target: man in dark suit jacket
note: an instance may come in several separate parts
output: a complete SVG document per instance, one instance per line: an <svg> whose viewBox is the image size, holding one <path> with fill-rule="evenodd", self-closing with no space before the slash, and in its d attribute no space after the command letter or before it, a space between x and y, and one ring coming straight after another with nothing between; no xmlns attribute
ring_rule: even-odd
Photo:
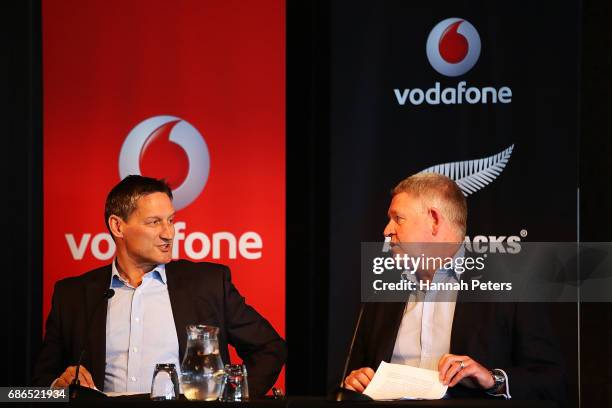
<svg viewBox="0 0 612 408"><path fill-rule="evenodd" d="M350 373L344 380L344 387L362 393L369 383L381 361L392 362L394 354L399 361L425 362L425 368L438 369L441 382L449 386L449 396L503 396L507 398L563 400L565 395L565 380L560 352L550 329L544 305L505 303L462 303L460 291L456 302L441 302L424 312L426 306L414 307L414 301L399 303L370 303L366 304L349 365ZM465 198L455 183L447 177L436 174L417 174L402 181L395 187L389 211L389 221L383 234L391 239L392 250L397 254L403 254L421 243L444 249L455 242L457 248L464 238L467 218L467 206ZM430 282L448 271L422 268L416 271L417 280ZM453 256L455 250L443 256Z"/></svg>
<svg viewBox="0 0 612 408"><path fill-rule="evenodd" d="M464 361L470 358L487 368L499 368L505 371L509 380L509 393L513 399L539 399L564 401L566 395L565 388L565 376L563 371L561 354L550 329L546 308L544 304L515 303L467 303L457 302L451 332L450 353L459 357ZM355 374L362 368L370 367L376 369L382 361L391 362L394 347L406 304L402 303L370 303L366 305L349 366L349 370L355 370ZM491 397L484 388L471 384L465 386L459 381L457 386L449 388L449 396L454 397Z"/></svg>
<svg viewBox="0 0 612 408"><path fill-rule="evenodd" d="M202 324L219 327L219 349L223 362L229 363L228 344L232 344L248 368L250 394L255 397L263 395L271 388L279 374L286 359L286 348L283 340L266 320L247 304L231 282L229 267L211 263L195 263L183 260L171 262L172 246L174 235L172 197L171 190L165 182L140 176L129 176L112 189L107 199L105 213L107 225L117 245L115 264L96 269L80 276L59 281L55 286L51 311L47 320L45 338L34 372L33 385L66 387L75 377L75 367L82 349L86 349L79 375L81 385L102 389L109 374L108 345L115 347L116 342L106 330L115 322L107 322L108 303L104 297L114 281L126 290L128 302L133 302L132 293L142 284L144 276L158 270L160 265L165 265L163 279L158 278L158 286L163 291L161 300L166 300L170 310L162 310L161 316L149 315L149 321L154 321L164 315L169 317L165 324L177 330L168 336L174 343L178 342L178 350L170 348L166 354L177 356L179 364L185 353L187 324ZM120 329L129 333L129 343L144 341L141 352L152 351L151 339L136 338L138 330L131 326L129 310L118 324L129 324ZM127 357L128 350L118 349L113 352ZM121 367L120 373L127 372L127 367ZM144 379L150 385L151 379Z"/></svg>

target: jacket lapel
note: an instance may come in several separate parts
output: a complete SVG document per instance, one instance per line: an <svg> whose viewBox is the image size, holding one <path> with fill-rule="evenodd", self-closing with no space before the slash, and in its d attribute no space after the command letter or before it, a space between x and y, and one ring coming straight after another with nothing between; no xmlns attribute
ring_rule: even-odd
<svg viewBox="0 0 612 408"><path fill-rule="evenodd" d="M381 354L379 354L377 360L382 361L390 362L392 357L395 344L400 325L405 311L406 303L404 302L395 302L393 303L386 303L382 309L386 311L380 317L383 323L381 329L382 341L382 345L379 349Z"/></svg>
<svg viewBox="0 0 612 408"><path fill-rule="evenodd" d="M83 365L91 372L94 382L98 388L103 389L105 373L106 347L106 322L108 302L103 300L105 291L110 287L111 270L111 266L109 265L100 269L86 285L86 294L85 299L86 309L86 318L91 319L85 322L86 353L84 357Z"/></svg>
<svg viewBox="0 0 612 408"><path fill-rule="evenodd" d="M461 290L457 294L451 332L450 354L461 354L465 353L465 340L467 338L465 331L468 330L468 323L465 319L469 319L469 311L471 303L463 302L462 300L464 296Z"/></svg>
<svg viewBox="0 0 612 408"><path fill-rule="evenodd" d="M166 265L166 275L168 290L179 346L179 363L182 362L186 346L186 326L197 321L193 305L193 301L188 284L185 280L180 279L180 273L177 262L171 262Z"/></svg>

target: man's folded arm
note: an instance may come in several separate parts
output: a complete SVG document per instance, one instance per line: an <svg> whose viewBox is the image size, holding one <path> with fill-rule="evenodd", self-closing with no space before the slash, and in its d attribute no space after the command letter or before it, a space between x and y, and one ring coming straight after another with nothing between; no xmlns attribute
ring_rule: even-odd
<svg viewBox="0 0 612 408"><path fill-rule="evenodd" d="M507 374L513 399L543 399L561 401L566 400L566 379L563 358L551 329L548 315L545 304L533 304L517 303L514 318L513 358L514 362L514 367L499 367Z"/></svg>
<svg viewBox="0 0 612 408"><path fill-rule="evenodd" d="M285 342L266 319L250 306L246 304L244 299L232 283L230 269L224 266L224 283L225 319L227 327L228 341L235 347L238 354L243 360L248 370L249 391L252 397L263 396L273 386L286 360L287 352Z"/></svg>

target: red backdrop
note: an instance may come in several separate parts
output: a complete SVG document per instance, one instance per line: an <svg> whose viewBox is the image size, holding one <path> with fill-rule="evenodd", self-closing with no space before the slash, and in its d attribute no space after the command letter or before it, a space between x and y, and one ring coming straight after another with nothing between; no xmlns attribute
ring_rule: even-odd
<svg viewBox="0 0 612 408"><path fill-rule="evenodd" d="M227 241L222 241L218 257L211 251L204 259L228 264L232 268L234 281L244 296L284 335L285 316L285 7L283 0L184 0L173 2L158 0L43 1L44 158L44 316L48 314L53 285L59 279L80 274L110 261L103 211L105 195L120 180L119 155L126 137L136 125L149 118L162 115L171 115L192 125L208 147L210 171L202 192L188 205L177 213L177 221L185 223L185 236L191 236L191 251L204 255L203 234L212 241L215 233L226 232L237 241L247 232L257 233L261 240L261 249L251 248L249 253L262 253L258 259L250 259L239 251L232 258ZM182 146L159 138L157 143L139 157L142 174L158 177L167 176L177 187L195 163L190 163ZM187 258L184 238L178 245L181 258ZM251 244L257 246L256 234L249 234Z"/></svg>

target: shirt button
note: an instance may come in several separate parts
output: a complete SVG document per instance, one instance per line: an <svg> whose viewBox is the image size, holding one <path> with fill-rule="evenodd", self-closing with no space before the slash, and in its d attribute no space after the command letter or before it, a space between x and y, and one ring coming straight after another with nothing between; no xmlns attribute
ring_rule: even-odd
<svg viewBox="0 0 612 408"><path fill-rule="evenodd" d="M134 321L138 323L140 320L141 319L137 317L133 320L136 320Z"/></svg>
<svg viewBox="0 0 612 408"><path fill-rule="evenodd" d="M136 377L133 376L129 379L133 382L136 382L137 378L136 380Z"/></svg>
<svg viewBox="0 0 612 408"><path fill-rule="evenodd" d="M133 347L133 351L136 352L138 352L138 347Z"/></svg>

